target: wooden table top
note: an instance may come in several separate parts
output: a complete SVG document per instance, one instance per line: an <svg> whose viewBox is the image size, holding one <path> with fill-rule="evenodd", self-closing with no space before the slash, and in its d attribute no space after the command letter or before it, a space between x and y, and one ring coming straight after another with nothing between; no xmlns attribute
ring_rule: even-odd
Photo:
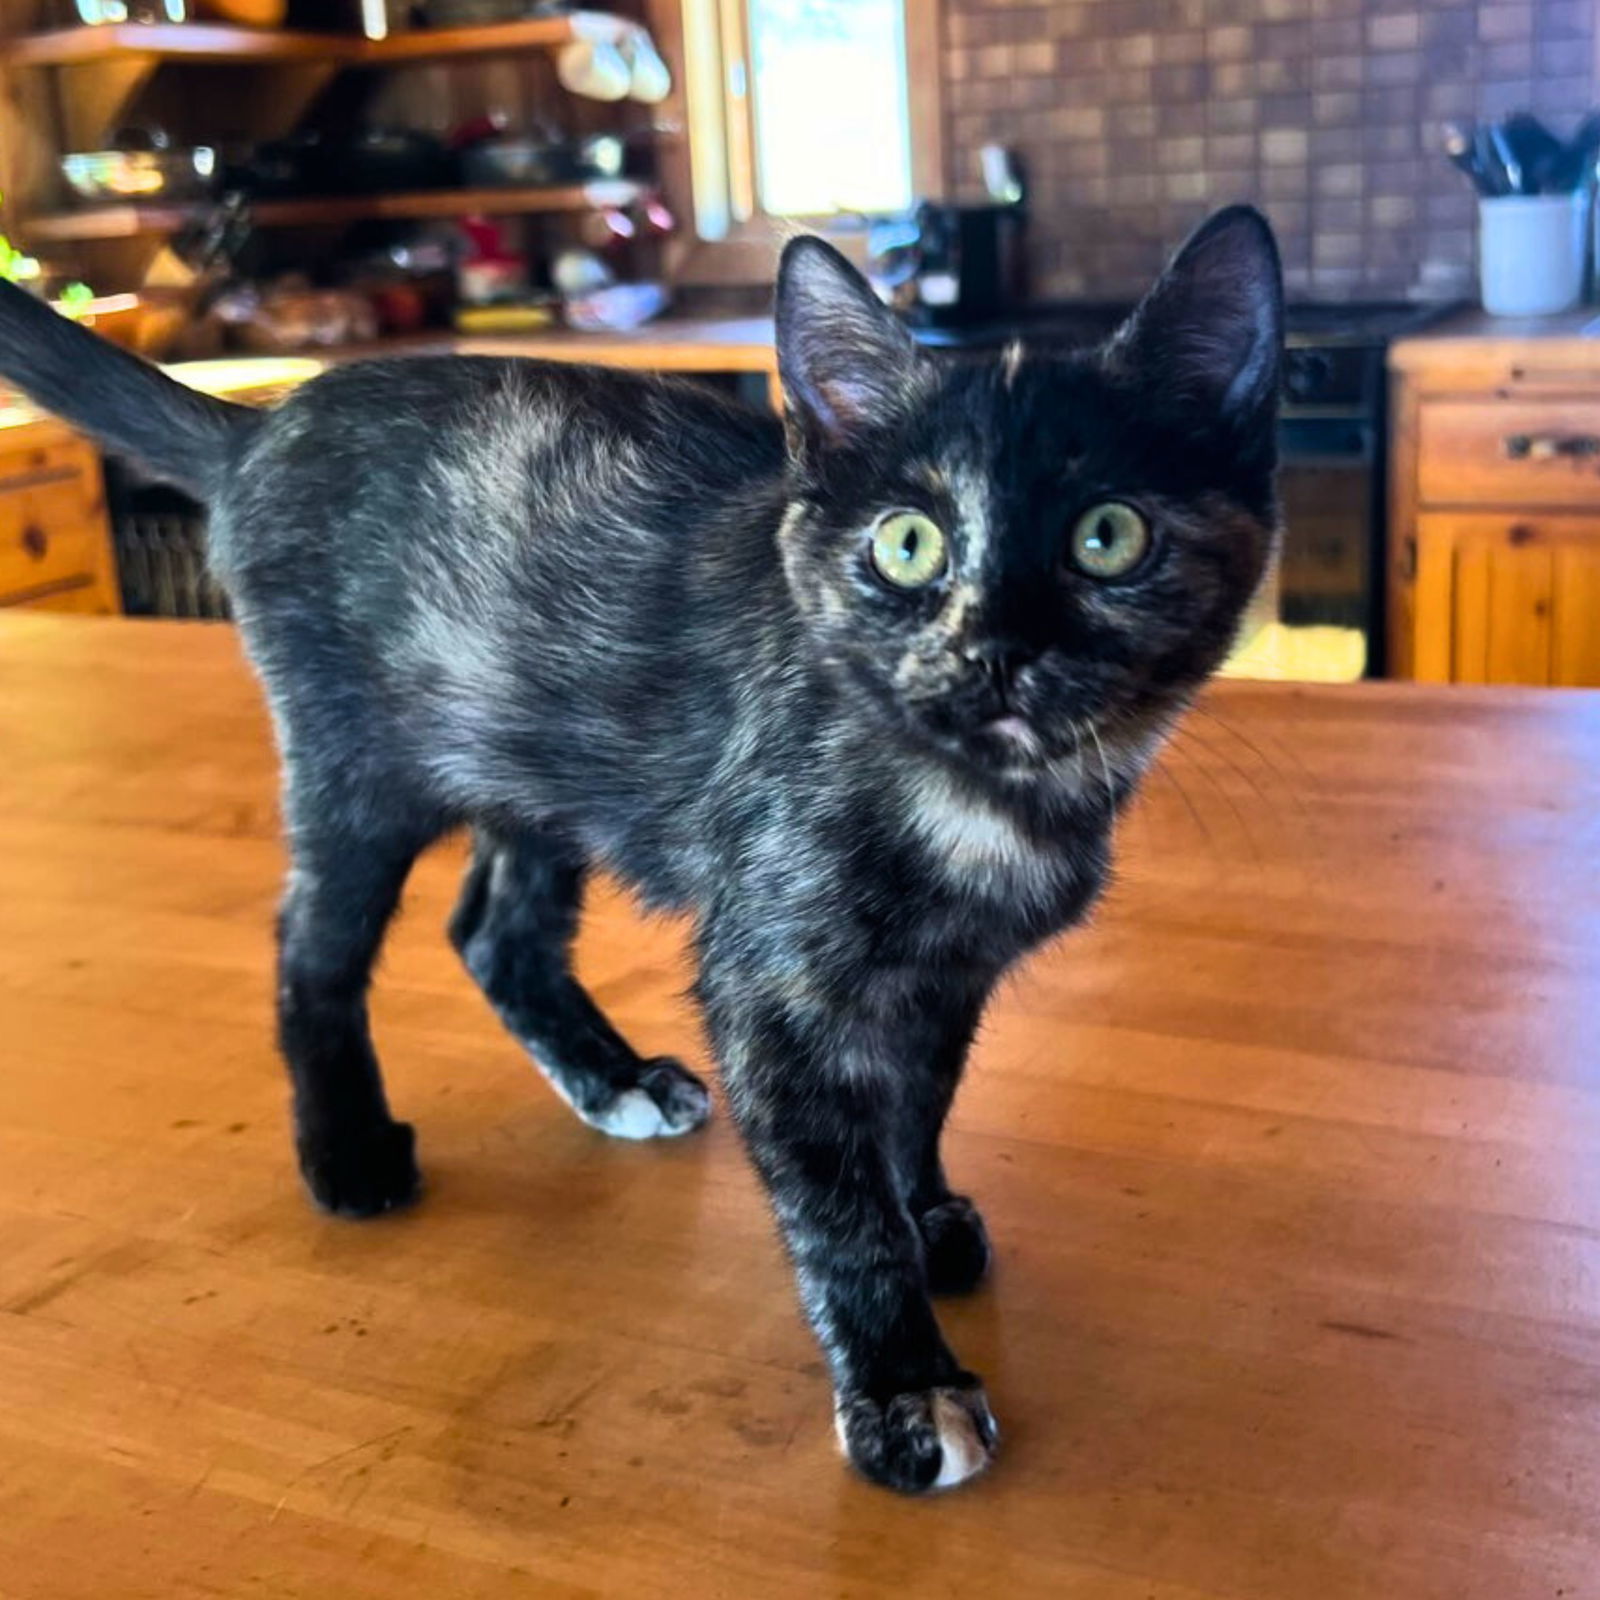
<svg viewBox="0 0 1600 1600"><path fill-rule="evenodd" d="M1581 1600L1600 1586L1600 695L1390 687L1219 686L1179 740L1122 830L1123 877L1093 926L1034 959L998 1001L952 1123L950 1167L984 1205L1000 1257L991 1287L944 1312L956 1349L987 1377L1005 1440L994 1472L949 1498L907 1503L852 1479L833 1453L827 1387L762 1204L725 1116L702 1137L650 1148L606 1143L558 1105L484 1007L441 938L460 850L423 861L374 997L397 1112L416 1121L431 1192L414 1214L356 1225L315 1215L296 1186L269 1023L271 920L281 868L267 723L227 627L4 615L0 631L0 1592L10 1600L183 1600L196 1596L491 1597L1089 1596L1117 1600ZM676 925L645 922L602 892L582 940L580 969L640 1046L702 1058Z"/></svg>

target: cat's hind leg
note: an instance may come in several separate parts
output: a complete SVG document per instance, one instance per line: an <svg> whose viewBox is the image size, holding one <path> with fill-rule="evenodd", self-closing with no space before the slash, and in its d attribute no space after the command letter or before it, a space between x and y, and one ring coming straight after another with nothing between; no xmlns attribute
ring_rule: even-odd
<svg viewBox="0 0 1600 1600"><path fill-rule="evenodd" d="M504 1024L584 1122L611 1136L639 1139L683 1134L705 1124L711 1103L704 1084L672 1057L641 1059L610 1023L570 971L570 949L580 908L585 871L581 856L563 840L545 831L502 836L478 833L472 864L450 925L450 939Z"/></svg>
<svg viewBox="0 0 1600 1600"><path fill-rule="evenodd" d="M280 1047L291 1075L297 1152L303 1178L319 1207L342 1216L368 1217L409 1204L421 1191L411 1127L391 1117L370 1035L366 998L373 963L412 862L425 840L408 834L356 830L302 818L290 830L292 865L279 920L278 1027Z"/></svg>

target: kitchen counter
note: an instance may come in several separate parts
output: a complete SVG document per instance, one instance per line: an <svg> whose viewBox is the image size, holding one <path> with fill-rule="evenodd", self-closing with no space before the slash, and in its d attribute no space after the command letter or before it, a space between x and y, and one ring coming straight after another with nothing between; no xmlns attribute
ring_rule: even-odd
<svg viewBox="0 0 1600 1600"><path fill-rule="evenodd" d="M904 1502L849 1478L832 1445L827 1385L764 1206L727 1119L665 1148L607 1144L556 1102L474 992L442 935L463 855L451 847L420 863L372 998L398 1113L416 1120L430 1189L416 1213L357 1225L314 1214L298 1190L270 1027L271 926L282 867L268 722L229 628L0 615L0 1479L0 1568L7 1591L65 1599L246 1593L892 1597L930 1595L1506 1600L1593 1595L1600 1553L1600 696L1385 685L1305 689L1228 683L1210 691L1121 827L1123 872L1094 925L1039 954L993 1006L947 1142L953 1176L984 1205L999 1256L993 1284L943 1312L962 1357L988 1376L1005 1443L991 1477L929 1505ZM583 926L578 966L639 1045L704 1062L679 926L638 915L603 885Z"/></svg>
<svg viewBox="0 0 1600 1600"><path fill-rule="evenodd" d="M1559 316L1539 318L1501 318L1476 309L1463 310L1394 343L1388 352L1391 371L1424 375L1470 369L1486 357L1499 366L1525 364L1562 374L1600 373L1600 306L1588 305Z"/></svg>
<svg viewBox="0 0 1600 1600"><path fill-rule="evenodd" d="M333 362L401 354L482 354L597 363L661 371L776 373L771 317L666 317L625 333L583 333L561 327L534 333L469 335L438 331L376 344L286 357L233 355L220 362L175 363L166 370L206 391L244 398L277 393ZM1390 347L1391 367L1405 371L1458 363L1491 341L1501 350L1514 346L1566 368L1600 369L1600 307L1586 307L1565 317L1540 319L1497 319L1477 311L1461 312ZM0 407L0 428L37 421L38 413L22 402ZM1103 308L1078 308L1088 337L1110 313ZM1064 318L1073 308L1045 308L1034 313L1044 328L1051 327L1050 317Z"/></svg>
<svg viewBox="0 0 1600 1600"><path fill-rule="evenodd" d="M765 373L773 375L774 396L776 364L771 318L698 318L666 317L626 333L583 333L562 327L534 333L467 335L441 330L379 343L279 356L236 354L222 359L168 364L165 368L175 378L205 392L254 403L268 402L332 364L379 357L449 354L510 356L691 373ZM37 424L43 414L18 395L0 405L0 430Z"/></svg>
<svg viewBox="0 0 1600 1600"><path fill-rule="evenodd" d="M289 358L299 364L315 363L315 370L332 363L379 357L456 354L518 357L688 373L776 373L771 318L698 318L664 317L632 331L604 333L581 332L563 327L528 333L472 334L432 331L417 336ZM213 392L227 392L236 396L256 387L250 369L255 361L274 358L233 357L219 363L178 363L167 368L175 377ZM223 379L219 370L224 367L236 370Z"/></svg>

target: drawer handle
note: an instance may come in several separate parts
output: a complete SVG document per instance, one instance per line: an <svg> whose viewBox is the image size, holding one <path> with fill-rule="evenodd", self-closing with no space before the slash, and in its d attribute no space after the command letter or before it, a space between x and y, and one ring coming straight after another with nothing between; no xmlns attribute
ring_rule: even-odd
<svg viewBox="0 0 1600 1600"><path fill-rule="evenodd" d="M24 529L21 536L21 544L24 551L33 559L41 559L47 554L49 542L47 533L36 524L29 523Z"/></svg>
<svg viewBox="0 0 1600 1600"><path fill-rule="evenodd" d="M1512 460L1549 460L1559 458L1584 459L1600 455L1600 436L1579 434L1565 435L1547 433L1543 434L1513 434L1503 440L1504 453Z"/></svg>

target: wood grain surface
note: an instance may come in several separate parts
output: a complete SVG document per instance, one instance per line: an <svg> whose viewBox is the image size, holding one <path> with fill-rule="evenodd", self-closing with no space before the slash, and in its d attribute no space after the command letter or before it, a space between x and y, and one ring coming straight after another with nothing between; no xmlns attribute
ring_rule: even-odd
<svg viewBox="0 0 1600 1600"><path fill-rule="evenodd" d="M431 1191L412 1215L355 1225L315 1215L294 1181L269 1023L270 927L281 863L267 722L225 626L0 616L0 1594L8 1600L186 1600L197 1596L484 1597L1097 1596L1112 1600L1593 1600L1600 1578L1600 695L1411 687L1222 686L1180 738L1122 830L1122 878L1092 927L1035 958L996 1003L954 1118L949 1165L984 1206L1000 1257L992 1285L944 1314L957 1350L988 1378L1005 1441L989 1477L943 1500L906 1503L852 1479L833 1453L826 1384L756 1188L725 1117L699 1138L654 1148L611 1144L574 1121L504 1037L441 938L460 848L423 861L378 984L374 1015L397 1110L416 1121ZM637 1044L703 1060L677 925L642 922L614 892L599 893L581 944L581 970Z"/></svg>

